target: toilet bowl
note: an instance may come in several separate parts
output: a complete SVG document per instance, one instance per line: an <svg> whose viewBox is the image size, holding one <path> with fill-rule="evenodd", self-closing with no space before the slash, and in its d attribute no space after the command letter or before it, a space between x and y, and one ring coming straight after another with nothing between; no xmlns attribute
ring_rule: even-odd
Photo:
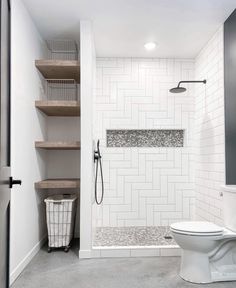
<svg viewBox="0 0 236 288"><path fill-rule="evenodd" d="M221 227L213 223L204 221L193 221L174 223L170 225L171 232L176 242L182 250L180 273L180 277L187 281L195 283L208 283L222 281L236 281L236 219L235 215L236 199L236 186L223 186L223 195L224 209L228 211L225 213L224 222L225 227Z"/></svg>

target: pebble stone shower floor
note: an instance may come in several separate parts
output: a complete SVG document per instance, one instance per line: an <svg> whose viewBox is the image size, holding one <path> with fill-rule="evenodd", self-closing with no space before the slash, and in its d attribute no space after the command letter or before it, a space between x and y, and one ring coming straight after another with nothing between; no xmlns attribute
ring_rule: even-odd
<svg viewBox="0 0 236 288"><path fill-rule="evenodd" d="M152 246L173 245L177 245L174 239L170 238L171 234L168 226L152 226L148 227L101 227L97 228L94 239L93 246Z"/></svg>

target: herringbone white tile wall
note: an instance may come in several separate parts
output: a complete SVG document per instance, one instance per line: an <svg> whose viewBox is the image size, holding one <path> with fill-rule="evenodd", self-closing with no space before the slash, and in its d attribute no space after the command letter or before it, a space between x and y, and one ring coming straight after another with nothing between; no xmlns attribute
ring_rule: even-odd
<svg viewBox="0 0 236 288"><path fill-rule="evenodd" d="M194 93L190 85L186 94L172 94L168 92L169 88L176 86L179 80L188 80L194 77L194 60L114 58L116 59L100 58L97 61L97 84L94 108L94 139L101 139L101 148L103 159L105 186L104 204L98 209L96 217L98 226L135 226L168 225L173 222L192 219L195 205L194 182ZM185 143L183 148L106 148L106 129L185 129Z"/></svg>
<svg viewBox="0 0 236 288"><path fill-rule="evenodd" d="M200 79L207 78L207 83L204 88L202 85L196 85L196 128L195 126L196 136L197 151L196 158L196 215L198 219L211 221L221 225L222 223L222 197L220 197L220 186L225 183L225 164L224 111L224 83L223 60L223 27L221 27L209 42L196 59L196 78Z"/></svg>

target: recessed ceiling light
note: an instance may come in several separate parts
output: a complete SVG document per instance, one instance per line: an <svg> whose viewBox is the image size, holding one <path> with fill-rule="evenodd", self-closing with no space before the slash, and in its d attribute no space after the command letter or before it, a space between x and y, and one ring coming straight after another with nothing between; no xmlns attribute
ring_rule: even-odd
<svg viewBox="0 0 236 288"><path fill-rule="evenodd" d="M157 45L156 44L155 42L147 42L147 44L146 42L144 46L145 48L145 49L150 51L151 50L155 49Z"/></svg>

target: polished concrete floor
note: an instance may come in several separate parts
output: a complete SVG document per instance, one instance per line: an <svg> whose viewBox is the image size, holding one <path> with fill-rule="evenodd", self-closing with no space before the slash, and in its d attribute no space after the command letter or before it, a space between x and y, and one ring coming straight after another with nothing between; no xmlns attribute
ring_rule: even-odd
<svg viewBox="0 0 236 288"><path fill-rule="evenodd" d="M179 278L178 273L178 269L180 261L180 257L166 257L144 258L119 258L79 260L74 251L67 253L60 251L56 251L48 254L45 246L36 256L12 286L12 288L102 288L184 288L188 287L221 288L236 288L236 282L229 282L199 285L188 283Z"/></svg>

